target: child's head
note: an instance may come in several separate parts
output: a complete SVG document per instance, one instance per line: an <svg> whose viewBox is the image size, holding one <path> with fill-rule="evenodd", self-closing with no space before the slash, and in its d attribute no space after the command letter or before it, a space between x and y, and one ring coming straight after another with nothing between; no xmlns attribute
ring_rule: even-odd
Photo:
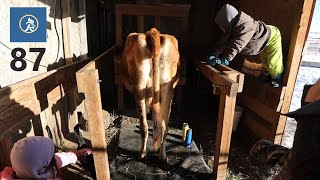
<svg viewBox="0 0 320 180"><path fill-rule="evenodd" d="M16 142L12 148L10 156L12 167L16 173L17 176L21 178L47 178L54 177L54 173L51 166L55 151L55 146L53 140L49 138L38 136L32 137L26 137Z"/></svg>
<svg viewBox="0 0 320 180"><path fill-rule="evenodd" d="M233 23L235 18L238 14L238 10L234 7L228 4L225 4L218 12L215 18L216 25L217 23L221 29L226 32L230 31L232 24Z"/></svg>

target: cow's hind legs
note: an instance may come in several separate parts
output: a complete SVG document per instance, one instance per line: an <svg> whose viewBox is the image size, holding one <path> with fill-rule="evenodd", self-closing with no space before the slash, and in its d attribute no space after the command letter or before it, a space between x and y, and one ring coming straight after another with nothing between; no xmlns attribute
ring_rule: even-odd
<svg viewBox="0 0 320 180"><path fill-rule="evenodd" d="M159 153L159 157L162 161L167 162L166 149L165 142L166 144L166 139L168 128L168 124L171 111L171 104L173 97L174 90L171 82L161 86L161 127L161 148Z"/></svg>
<svg viewBox="0 0 320 180"><path fill-rule="evenodd" d="M146 115L146 107L145 100L143 99L137 101L137 109L139 117L140 123L141 145L140 154L140 158L145 158L147 155L147 147L148 131L148 127Z"/></svg>

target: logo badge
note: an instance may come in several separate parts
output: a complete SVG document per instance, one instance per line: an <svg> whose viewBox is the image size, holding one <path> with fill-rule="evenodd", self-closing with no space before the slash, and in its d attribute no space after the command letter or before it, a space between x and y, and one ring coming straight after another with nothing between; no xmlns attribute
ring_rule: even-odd
<svg viewBox="0 0 320 180"><path fill-rule="evenodd" d="M31 8L27 7L21 8L11 7L10 10L10 42L46 42L46 8L44 7Z"/></svg>

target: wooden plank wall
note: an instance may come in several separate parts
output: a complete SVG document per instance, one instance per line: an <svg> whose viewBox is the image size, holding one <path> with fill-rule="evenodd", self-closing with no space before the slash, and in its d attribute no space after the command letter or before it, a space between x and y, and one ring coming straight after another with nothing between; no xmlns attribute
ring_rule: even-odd
<svg viewBox="0 0 320 180"><path fill-rule="evenodd" d="M56 70L52 70L21 82L0 89L0 131L0 139L1 145L6 145L1 147L0 159L2 160L8 158L8 149L11 149L12 145L10 140L12 135L17 131L21 124L24 124L37 116L44 111L51 108L52 112L61 111L60 107L56 107L60 99L66 95L72 88L76 87L76 83L75 72L85 65L90 60L87 59L68 66L63 67ZM61 129L62 125L56 125L51 133L56 134L61 134ZM1 166L8 165L9 161L5 161ZM57 123L58 119L54 119L53 122ZM21 138L25 136L23 133ZM54 136L54 140L57 141Z"/></svg>

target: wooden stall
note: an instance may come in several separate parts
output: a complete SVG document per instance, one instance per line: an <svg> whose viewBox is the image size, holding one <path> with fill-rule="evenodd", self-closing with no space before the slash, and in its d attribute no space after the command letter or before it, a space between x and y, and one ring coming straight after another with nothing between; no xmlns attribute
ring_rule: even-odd
<svg viewBox="0 0 320 180"><path fill-rule="evenodd" d="M212 93L220 96L214 159L214 178L224 180L227 174L229 152L234 114L236 102L245 108L241 122L242 132L249 132L255 136L244 140L265 138L276 143L281 143L287 118L278 112L284 113L288 112L301 59L302 52L310 25L312 15L316 0L283 0L259 1L246 0L238 1L234 0L224 1L232 4L256 18L279 27L283 38L283 48L285 67L283 85L279 88L274 88L267 84L263 83L256 72L261 70L261 63L258 58L236 56L241 64L231 64L230 67L219 65L213 68L204 62L204 58L187 52L189 22L191 5L163 4L158 0L152 1L154 4L144 4L145 1L137 0L135 4L122 4L111 1L96 1L88 7L90 13L94 12L94 8L108 9L107 17L100 17L99 22L106 23L106 19L114 21L113 27L101 25L98 35L94 34L95 28L87 25L94 22L87 22L86 30L90 39L88 43L90 54L95 55L109 48L110 44L116 45L97 57L75 62L74 52L79 49L73 48L70 36L74 36L71 31L70 6L70 0L61 0L62 14L61 23L63 27L64 60L68 65L58 69L49 71L17 83L4 87L0 89L0 162L2 167L10 164L10 152L12 145L11 135L23 123L33 118L39 118L40 113L49 108L59 111L68 111L72 123L76 122L76 115L77 107L83 100L88 120L96 170L98 179L110 179L110 174L105 133L102 114L102 107L113 101L117 102L118 109L123 109L125 105L123 97L124 90L119 79L118 69L121 53L117 52L118 48L124 44L125 37L130 33L123 30L125 16L134 16L138 18L131 23L136 25L136 32L143 32L150 27L146 25L147 17L153 17L155 22L151 25L162 31L161 21L164 16L177 18L179 22L174 28L179 30L178 38L183 65L179 85L177 89L177 97L178 107L181 107L182 95L182 85L187 84L186 71L186 65L193 65L212 85ZM65 107L55 106L65 97L69 97ZM56 131L57 136L61 135L62 125L57 123ZM212 4L212 2L193 1L192 4L205 3ZM211 25L199 23L205 28ZM89 18L93 21L99 14ZM95 43L95 38L104 40ZM108 31L107 35L103 36L103 31ZM86 0L86 5L91 2ZM196 34L192 39L197 39Z"/></svg>
<svg viewBox="0 0 320 180"><path fill-rule="evenodd" d="M242 92L244 75L241 73L225 66L218 66L217 69L211 67L204 62L201 63L197 57L186 56L185 48L186 38L187 22L190 6L186 5L167 4L151 5L142 5L141 2L137 4L116 4L115 14L116 12L116 38L117 46L121 46L124 44L122 26L122 15L129 15L138 16L137 26L138 28L137 32L144 32L143 16L150 16L155 17L155 25L161 32L160 21L161 16L179 17L181 20L179 25L181 38L179 41L180 51L182 55L182 61L184 67L186 65L186 60L194 60L194 64L199 71L205 75L207 79L211 81L214 87L214 93L221 96L219 109L218 126L216 140L216 148L214 162L214 177L223 179L227 176L228 157L231 138L231 131L233 122L235 107L237 93ZM118 109L124 109L123 88L119 76L119 66L121 59L121 53L120 56L115 56L115 83L117 84L118 100ZM178 85L186 84L184 75L185 75L186 68L182 67L182 76ZM178 96L181 100L181 91L178 90ZM178 102L178 106L181 106L181 102Z"/></svg>
<svg viewBox="0 0 320 180"><path fill-rule="evenodd" d="M52 70L48 72L9 86L0 89L1 102L0 121L1 125L0 130L1 151L5 153L0 155L1 165L3 166L10 165L10 152L13 145L11 139L10 133L16 131L19 125L33 118L46 109L54 106L62 98L67 95L75 92L72 90L76 89L76 93L77 99L83 97L85 102L86 112L88 115L89 129L94 129L94 131L90 131L92 142L92 146L95 164L98 179L110 179L108 159L106 149L106 143L104 127L104 122L102 118L102 111L98 73L94 66L94 61L85 66L91 59L86 59L63 67L56 70Z"/></svg>

